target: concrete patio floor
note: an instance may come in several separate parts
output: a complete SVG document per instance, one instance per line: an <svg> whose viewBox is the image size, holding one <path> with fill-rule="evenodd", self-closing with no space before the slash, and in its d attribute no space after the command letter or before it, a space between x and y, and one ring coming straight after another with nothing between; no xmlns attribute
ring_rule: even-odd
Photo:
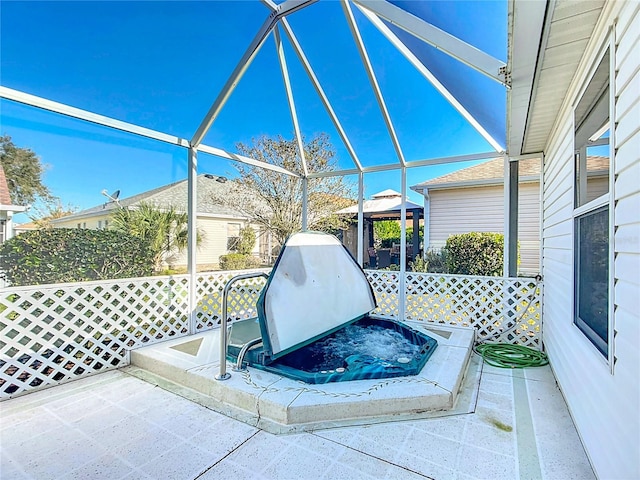
<svg viewBox="0 0 640 480"><path fill-rule="evenodd" d="M435 418L402 421L364 426L353 426L284 435L274 435L229 418L130 375L126 369L105 373L13 399L0 403L0 475L1 479L220 479L379 479L547 479L554 480L595 478L550 367L520 370L504 370L481 364L474 354L471 367L480 372L475 381L465 383L465 389L476 398L473 413L455 413Z"/></svg>

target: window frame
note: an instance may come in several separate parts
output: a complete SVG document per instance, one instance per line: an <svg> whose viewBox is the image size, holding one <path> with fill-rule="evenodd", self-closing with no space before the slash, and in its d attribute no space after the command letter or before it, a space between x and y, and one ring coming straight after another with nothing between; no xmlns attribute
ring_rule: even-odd
<svg viewBox="0 0 640 480"><path fill-rule="evenodd" d="M240 240L240 232L242 229L242 223L238 222L227 222L226 227L227 238L226 251L228 253L233 253L237 252L237 246ZM231 226L238 229L238 234L235 236L230 235L229 232ZM236 239L236 248L230 248L229 240Z"/></svg>
<svg viewBox="0 0 640 480"><path fill-rule="evenodd" d="M574 200L571 219L572 223L572 252L573 260L572 265L573 275L572 288L573 292L572 305L572 324L580 333L602 362L609 366L610 374L614 374L615 355L614 346L615 336L614 313L614 234L615 230L614 225L615 198L614 194L615 176L615 52L615 41L611 30L595 61L576 98L572 111L573 156L572 160ZM609 54L608 71L608 82L609 86L608 101L608 120L609 140L608 144L609 164L608 192L581 205L577 200L577 191L580 181L577 170L576 153L585 146L576 146L576 109L583 98L601 63L607 54ZM596 346L596 342L589 333L598 337L588 324L584 324L591 332L586 332L577 321L585 322L578 318L578 251L579 243L577 222L588 214L594 213L604 206L608 206L608 279L607 330L606 355ZM585 167L583 171L586 183L587 172Z"/></svg>

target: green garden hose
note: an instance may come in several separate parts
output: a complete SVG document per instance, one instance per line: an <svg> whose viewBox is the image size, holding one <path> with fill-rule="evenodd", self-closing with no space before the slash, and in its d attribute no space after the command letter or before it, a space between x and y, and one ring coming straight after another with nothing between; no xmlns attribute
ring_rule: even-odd
<svg viewBox="0 0 640 480"><path fill-rule="evenodd" d="M549 364L548 359L545 353L524 346L500 343L485 343L477 346L475 350L490 365L501 368L521 368L543 366Z"/></svg>

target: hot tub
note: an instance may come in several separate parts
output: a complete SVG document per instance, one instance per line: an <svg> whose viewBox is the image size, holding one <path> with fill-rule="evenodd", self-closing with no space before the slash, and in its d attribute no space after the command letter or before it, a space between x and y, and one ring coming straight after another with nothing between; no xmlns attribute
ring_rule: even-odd
<svg viewBox="0 0 640 480"><path fill-rule="evenodd" d="M420 372L438 345L436 340L400 322L375 316L368 313L376 308L375 296L363 271L339 240L331 235L313 232L303 232L291 236L284 245L257 303L258 317L232 323L226 359L235 363L243 346L252 341L257 344L248 350L244 359L250 366L311 384L415 375Z"/></svg>

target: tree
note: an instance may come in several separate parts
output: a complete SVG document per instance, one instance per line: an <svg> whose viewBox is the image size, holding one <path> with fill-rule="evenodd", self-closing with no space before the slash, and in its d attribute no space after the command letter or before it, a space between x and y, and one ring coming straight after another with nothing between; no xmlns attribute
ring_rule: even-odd
<svg viewBox="0 0 640 480"><path fill-rule="evenodd" d="M69 204L64 206L59 198L55 197L41 205L35 205L30 210L29 216L35 225L39 228L48 228L52 227L51 221L57 219L73 214L78 210L76 207Z"/></svg>
<svg viewBox="0 0 640 480"><path fill-rule="evenodd" d="M248 217L251 222L274 234L278 242L283 243L289 235L302 229L302 179L255 166L237 163L234 167L240 173L230 194L216 195L213 200ZM307 225L309 229L333 232L345 228L352 220L335 215L335 211L353 204L353 187L342 177L308 178L307 190L308 194ZM287 140L280 136L273 138L264 136L253 140L251 146L239 142L236 146L240 154L271 164L279 166L302 176L303 170L296 139ZM304 145L304 153L309 173L334 171L337 167L335 152L326 134L319 134Z"/></svg>
<svg viewBox="0 0 640 480"><path fill-rule="evenodd" d="M237 252L244 255L250 255L252 252L256 242L256 235L254 229L249 226L240 229L240 236L236 248Z"/></svg>
<svg viewBox="0 0 640 480"><path fill-rule="evenodd" d="M398 221L392 220L382 220L373 222L375 241L384 247L390 247L392 242L399 242L401 235L401 229Z"/></svg>
<svg viewBox="0 0 640 480"><path fill-rule="evenodd" d="M48 189L42 182L42 178L45 168L38 157L31 149L16 147L12 141L10 135L0 136L0 163L5 173L12 203L16 205L22 205L24 206L32 204L39 200L46 203L55 198Z"/></svg>
<svg viewBox="0 0 640 480"><path fill-rule="evenodd" d="M140 239L153 252L154 266L155 271L160 271L164 260L166 256L183 250L187 247L188 239L188 218L187 214L179 211L173 206L161 209L150 203L142 202L134 207L121 207L112 214L110 226L113 230L131 235Z"/></svg>

